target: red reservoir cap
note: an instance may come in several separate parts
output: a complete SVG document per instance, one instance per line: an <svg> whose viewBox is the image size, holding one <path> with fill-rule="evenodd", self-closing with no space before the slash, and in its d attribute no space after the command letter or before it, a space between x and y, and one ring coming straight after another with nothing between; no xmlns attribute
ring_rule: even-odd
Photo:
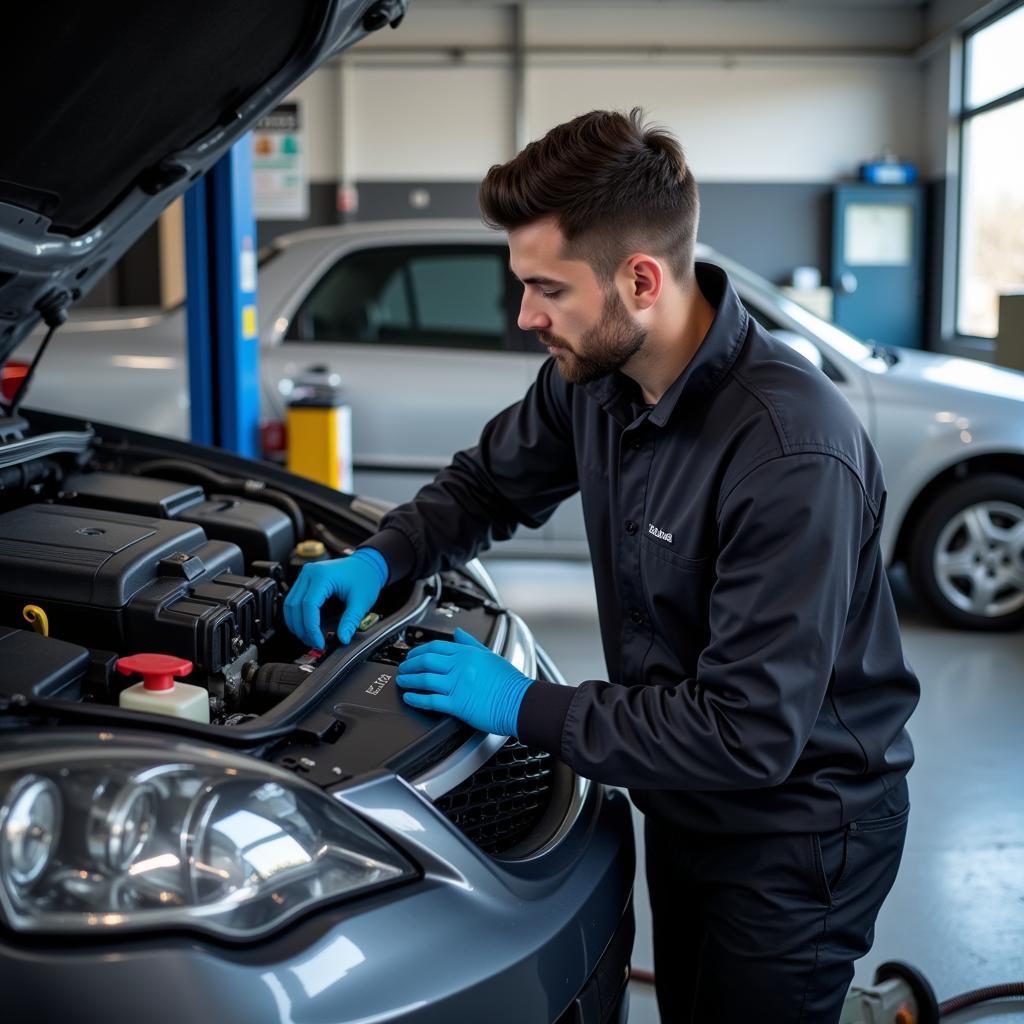
<svg viewBox="0 0 1024 1024"><path fill-rule="evenodd" d="M174 677L188 675L193 669L192 662L175 656L152 653L142 653L116 660L116 667L119 672L126 675L137 673L142 675L145 689L151 691L170 690L174 685Z"/></svg>

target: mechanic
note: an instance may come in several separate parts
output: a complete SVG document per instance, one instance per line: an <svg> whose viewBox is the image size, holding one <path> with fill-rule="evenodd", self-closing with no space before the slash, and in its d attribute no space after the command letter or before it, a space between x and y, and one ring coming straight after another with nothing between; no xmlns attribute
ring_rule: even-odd
<svg viewBox="0 0 1024 1024"><path fill-rule="evenodd" d="M484 219L508 233L512 271L525 286L518 325L537 334L550 353L524 398L488 422L476 447L460 452L415 498L384 516L380 531L348 558L305 566L284 606L288 626L310 645L323 646L319 608L332 595L346 603L338 634L345 644L386 583L458 566L523 523L538 528L569 495L581 492L592 559L608 680L587 680L573 688L530 679L464 632L414 648L396 675L407 702L550 752L587 778L627 788L644 816L658 1006L666 1022L836 1022L854 971L853 962L870 948L876 916L896 877L906 830L912 745L904 727L920 693L904 655L879 541L886 497L879 460L860 421L829 379L751 319L721 268L693 261L699 207L697 187L676 138L632 113L594 111L559 126L487 175L479 191Z"/></svg>

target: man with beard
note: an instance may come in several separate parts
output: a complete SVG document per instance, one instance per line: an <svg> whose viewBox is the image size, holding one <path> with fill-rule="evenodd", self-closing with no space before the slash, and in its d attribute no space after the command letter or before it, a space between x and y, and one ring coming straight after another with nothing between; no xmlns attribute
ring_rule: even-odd
<svg viewBox="0 0 1024 1024"><path fill-rule="evenodd" d="M592 557L608 678L568 687L526 677L463 631L413 649L396 675L410 706L455 715L474 726L552 752L585 777L626 788L643 814L659 1008L664 1022L836 1022L857 959L870 949L876 915L897 874L909 814L905 776L914 757L904 726L918 699L919 683L906 663L879 544L885 494L878 458L854 413L827 377L752 321L720 268L694 260L699 195L675 137L644 124L638 109L627 115L597 110L558 127L485 176L480 195L485 220L508 233L511 269L524 286L519 322L551 352L524 398L488 422L476 447L461 452L413 500L384 516L380 531L348 558L304 567L284 606L290 629L320 647L320 606L332 595L346 603L337 633L344 644L387 582L456 567L522 523L539 527L565 498L580 491Z"/></svg>

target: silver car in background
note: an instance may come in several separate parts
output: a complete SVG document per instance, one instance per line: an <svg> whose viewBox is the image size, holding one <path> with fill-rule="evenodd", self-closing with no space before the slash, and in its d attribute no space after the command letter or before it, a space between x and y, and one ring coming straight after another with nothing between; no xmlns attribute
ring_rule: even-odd
<svg viewBox="0 0 1024 1024"><path fill-rule="evenodd" d="M261 405L266 422L284 421L289 397L299 384L338 380L353 411L355 491L391 501L405 500L460 448L472 445L490 416L522 396L545 357L535 339L515 326L521 287L509 273L505 240L472 220L420 220L322 228L282 236L264 253L259 276ZM882 547L888 563L906 563L918 593L949 622L970 628L1012 628L1024 622L1024 376L976 361L909 350L871 347L809 312L751 271L704 246L697 256L725 267L752 316L826 372L861 417L882 458L889 492ZM182 437L188 434L184 309L139 316L128 311L74 320L58 333L33 386L31 404ZM586 558L587 547L578 499L572 499L539 530L522 529L493 553ZM35 343L31 340L13 358L27 360ZM82 385L69 394L69 379Z"/></svg>

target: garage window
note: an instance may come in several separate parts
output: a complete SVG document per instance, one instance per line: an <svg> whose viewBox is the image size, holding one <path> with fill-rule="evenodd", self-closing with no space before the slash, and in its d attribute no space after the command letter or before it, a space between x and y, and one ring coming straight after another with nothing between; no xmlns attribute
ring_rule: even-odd
<svg viewBox="0 0 1024 1024"><path fill-rule="evenodd" d="M494 350L506 348L506 250L496 246L406 246L371 249L349 254L333 265L314 287L293 320L285 340L320 341Z"/></svg>
<svg viewBox="0 0 1024 1024"><path fill-rule="evenodd" d="M965 38L964 83L964 108L961 127L961 179L957 305L957 328L960 334L993 339L997 334L999 294L1024 288L1024 131L1024 64L1019 56L1024 52L1024 4L1019 4L970 32Z"/></svg>

